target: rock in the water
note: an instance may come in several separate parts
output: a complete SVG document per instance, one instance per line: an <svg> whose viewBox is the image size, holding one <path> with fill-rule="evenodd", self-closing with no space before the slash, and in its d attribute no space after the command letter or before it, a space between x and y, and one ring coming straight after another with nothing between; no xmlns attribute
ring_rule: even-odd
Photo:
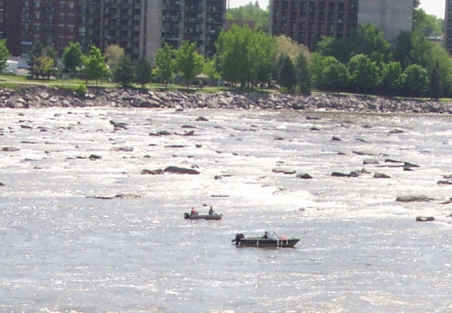
<svg viewBox="0 0 452 313"><path fill-rule="evenodd" d="M19 148L11 147L3 147L1 150L1 151L6 152L16 152L21 150Z"/></svg>
<svg viewBox="0 0 452 313"><path fill-rule="evenodd" d="M395 129L390 131L389 130L389 134L397 134L404 133L404 131L403 130Z"/></svg>
<svg viewBox="0 0 452 313"><path fill-rule="evenodd" d="M168 136L172 134L167 131L158 131L160 132L153 133L149 133L149 136Z"/></svg>
<svg viewBox="0 0 452 313"><path fill-rule="evenodd" d="M313 179L313 178L310 174L306 173L301 173L299 174L295 177L302 179Z"/></svg>
<svg viewBox="0 0 452 313"><path fill-rule="evenodd" d="M415 195L411 196L400 196L396 198L396 201L401 202L426 202L433 201L434 199L427 196L421 195Z"/></svg>
<svg viewBox="0 0 452 313"><path fill-rule="evenodd" d="M164 173L164 170L160 169L153 170L143 169L141 172L142 175L160 175Z"/></svg>
<svg viewBox="0 0 452 313"><path fill-rule="evenodd" d="M196 170L187 168L183 168L174 166L169 166L168 168L167 166L164 170L165 173L180 174L196 175L200 174L200 172Z"/></svg>
<svg viewBox="0 0 452 313"><path fill-rule="evenodd" d="M102 158L101 156L95 154L91 154L89 157L89 160L93 161L98 160Z"/></svg>
<svg viewBox="0 0 452 313"><path fill-rule="evenodd" d="M363 159L363 164L366 165L378 165L379 163L379 161L375 159L365 159L364 161Z"/></svg>
<svg viewBox="0 0 452 313"><path fill-rule="evenodd" d="M388 179L392 177L383 173L375 173L374 176L374 178L381 179Z"/></svg>
<svg viewBox="0 0 452 313"><path fill-rule="evenodd" d="M208 119L202 116L200 116L195 120L198 121L206 121L204 122L208 121Z"/></svg>
<svg viewBox="0 0 452 313"><path fill-rule="evenodd" d="M338 142L343 140L336 136L333 136L331 140L334 141L338 141Z"/></svg>
<svg viewBox="0 0 452 313"><path fill-rule="evenodd" d="M276 169L272 169L273 174L274 173L281 174L291 175L297 173L295 172L297 171L293 170L278 168L274 168Z"/></svg>
<svg viewBox="0 0 452 313"><path fill-rule="evenodd" d="M431 216L417 216L416 219L417 222L430 222L435 220L435 218Z"/></svg>

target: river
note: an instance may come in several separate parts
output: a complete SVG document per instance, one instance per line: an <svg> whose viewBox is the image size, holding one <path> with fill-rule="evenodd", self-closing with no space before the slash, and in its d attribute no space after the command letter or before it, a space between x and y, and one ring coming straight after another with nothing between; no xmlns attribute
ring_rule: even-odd
<svg viewBox="0 0 452 313"><path fill-rule="evenodd" d="M327 313L452 312L452 241L452 205L441 204L452 196L452 186L436 184L443 176L452 174L452 118L447 115L392 115L256 111L197 110L189 111L100 108L46 108L23 110L4 109L0 113L0 184L0 275L0 312L29 313L139 313L143 312L188 313L226 312L231 313L292 312ZM267 230L302 239L294 249L237 248L230 243L236 233L261 234ZM186 221L182 215L192 207L206 213L210 205L225 215L222 221ZM200 175L142 175L144 169L155 170L175 166L198 169ZM396 197L421 194L433 198L430 202L405 203L396 201ZM360 177L331 177L332 172L346 172L367 169ZM420 166L405 170L388 159L413 163ZM415 216L435 216L434 223L418 223ZM294 171L311 175L312 179L298 179ZM375 173L383 173L391 177L386 179L373 178ZM114 130L111 122L127 124ZM170 135L152 136L164 130Z"/></svg>

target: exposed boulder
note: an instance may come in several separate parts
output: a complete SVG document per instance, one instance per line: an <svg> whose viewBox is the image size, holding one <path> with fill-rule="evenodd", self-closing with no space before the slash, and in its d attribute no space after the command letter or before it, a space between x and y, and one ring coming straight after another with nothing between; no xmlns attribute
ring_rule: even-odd
<svg viewBox="0 0 452 313"><path fill-rule="evenodd" d="M426 202L433 201L434 199L430 197L423 195L410 195L406 196L400 196L396 198L396 201L401 202Z"/></svg>
<svg viewBox="0 0 452 313"><path fill-rule="evenodd" d="M392 177L383 173L375 173L374 176L374 178L381 179L388 179Z"/></svg>
<svg viewBox="0 0 452 313"><path fill-rule="evenodd" d="M165 173L180 174L196 175L200 174L200 172L196 170L192 169L179 167L173 166L168 166L170 167L166 167L164 170Z"/></svg>
<svg viewBox="0 0 452 313"><path fill-rule="evenodd" d="M417 216L416 219L417 222L430 222L435 220L436 219L432 216Z"/></svg>
<svg viewBox="0 0 452 313"><path fill-rule="evenodd" d="M295 177L302 179L313 179L313 178L310 174L306 173L301 173L299 174Z"/></svg>
<svg viewBox="0 0 452 313"><path fill-rule="evenodd" d="M164 170L163 169L159 169L153 170L143 169L141 172L142 175L160 175L164 173Z"/></svg>

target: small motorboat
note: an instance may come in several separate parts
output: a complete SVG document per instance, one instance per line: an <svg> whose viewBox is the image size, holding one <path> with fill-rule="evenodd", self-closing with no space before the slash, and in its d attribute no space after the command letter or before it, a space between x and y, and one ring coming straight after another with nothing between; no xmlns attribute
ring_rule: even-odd
<svg viewBox="0 0 452 313"><path fill-rule="evenodd" d="M283 236L279 236L273 232L265 232L264 236L258 237L245 237L245 235L241 233L236 234L235 239L231 240L233 241L237 247L246 247L267 248L294 248L297 243L301 240L297 238L287 238Z"/></svg>
<svg viewBox="0 0 452 313"><path fill-rule="evenodd" d="M221 214L216 213L210 214L204 214L194 213L196 214L190 213L184 213L184 217L185 219L196 220L202 219L207 220L221 220L223 215Z"/></svg>

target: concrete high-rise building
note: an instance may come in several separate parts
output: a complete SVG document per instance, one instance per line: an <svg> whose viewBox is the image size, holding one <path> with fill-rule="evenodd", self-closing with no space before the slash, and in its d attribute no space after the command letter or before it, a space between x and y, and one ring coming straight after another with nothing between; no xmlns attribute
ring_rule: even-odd
<svg viewBox="0 0 452 313"><path fill-rule="evenodd" d="M316 44L323 36L346 37L360 24L372 24L385 33L386 39L391 40L395 39L401 31L411 31L412 26L413 0L296 0L271 0L271 26L272 34L277 35L287 35L297 42L302 43L309 47L310 49L314 49Z"/></svg>
<svg viewBox="0 0 452 313"><path fill-rule="evenodd" d="M445 22L446 28L444 41L446 49L452 54L452 0L446 0Z"/></svg>

